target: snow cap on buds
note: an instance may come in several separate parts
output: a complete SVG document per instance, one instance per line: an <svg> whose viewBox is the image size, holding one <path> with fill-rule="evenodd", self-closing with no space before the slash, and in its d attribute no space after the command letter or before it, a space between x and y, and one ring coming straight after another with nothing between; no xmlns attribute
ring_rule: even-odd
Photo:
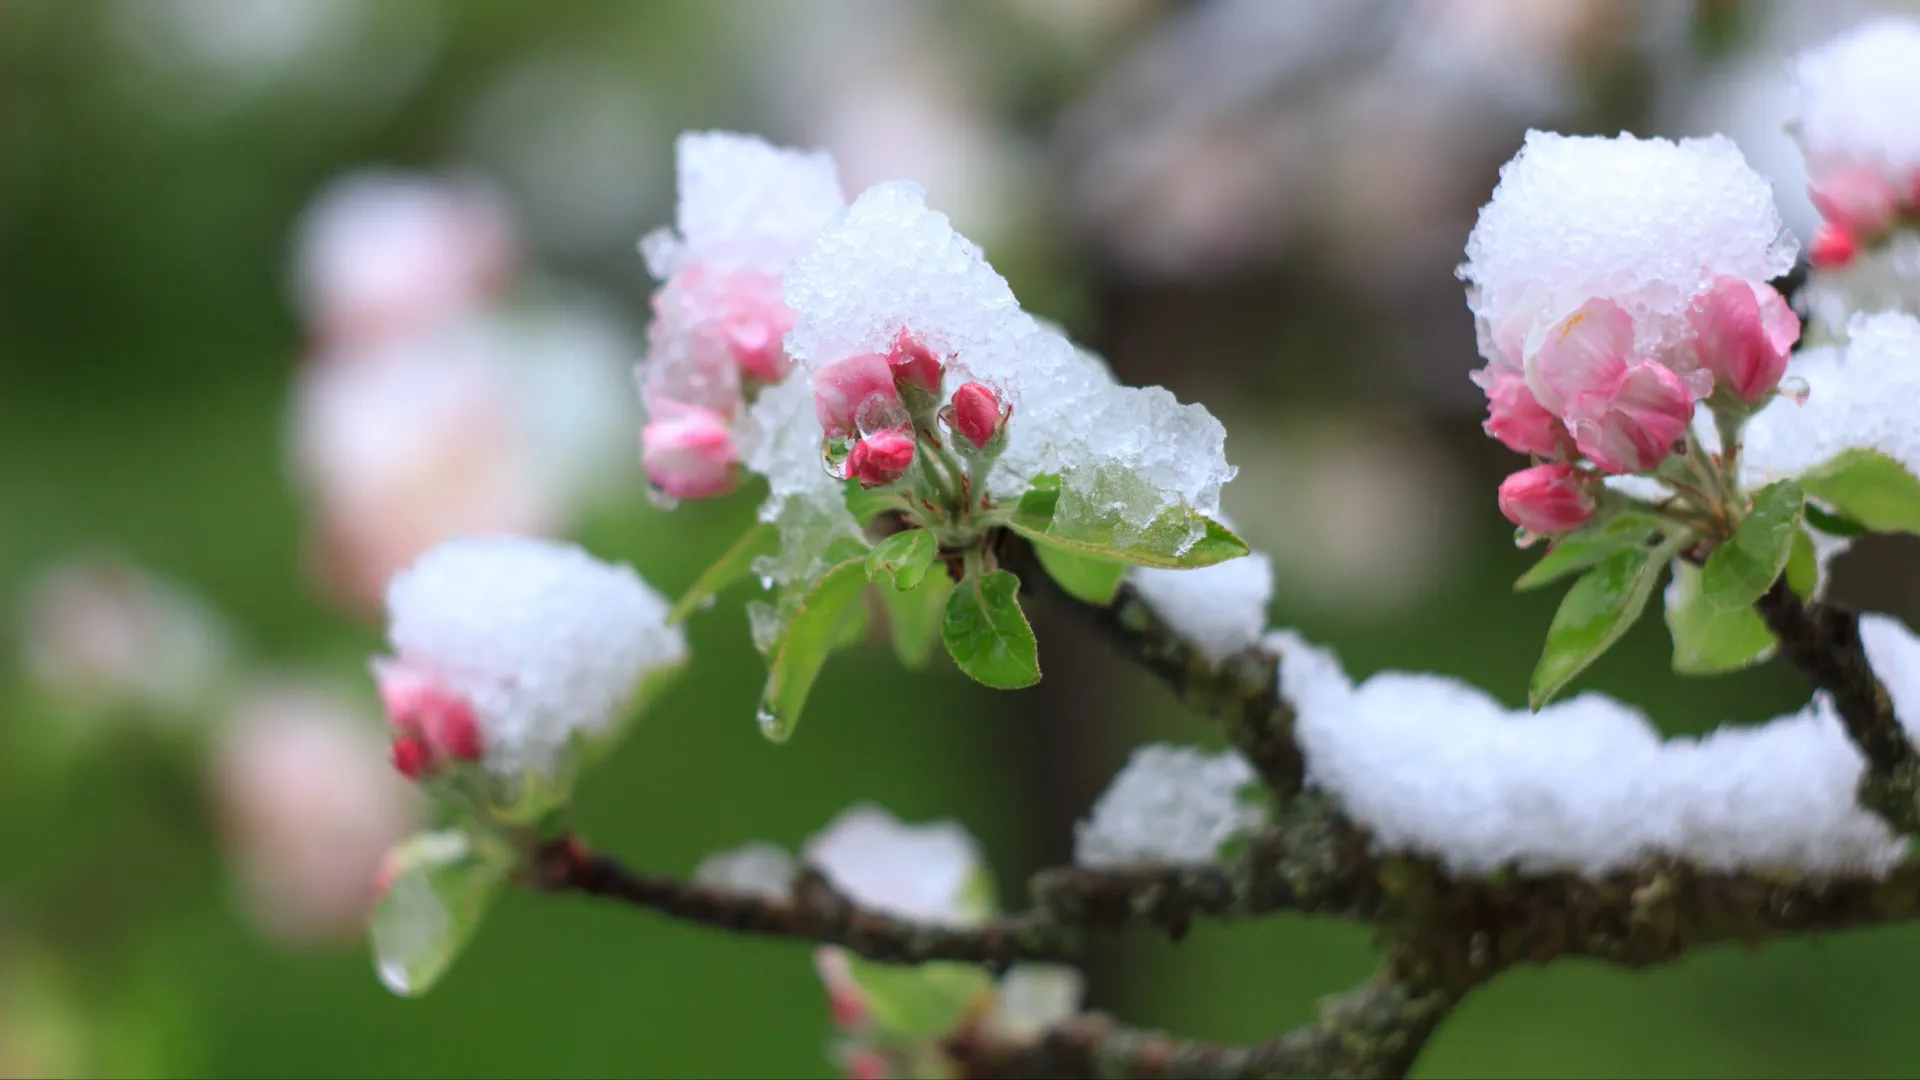
<svg viewBox="0 0 1920 1080"><path fill-rule="evenodd" d="M642 462L651 484L674 498L700 498L724 493L732 488L737 455L730 426L721 415L702 407L690 406L659 413L642 428Z"/></svg>
<svg viewBox="0 0 1920 1080"><path fill-rule="evenodd" d="M1868 239L1886 226L1902 203L1908 211L1916 209L1920 179L1920 19L1891 16L1866 21L1843 35L1798 55L1791 66L1795 108L1789 128L1806 157L1810 194L1826 221L1854 239Z"/></svg>
<svg viewBox="0 0 1920 1080"><path fill-rule="evenodd" d="M1546 534L1566 532L1585 524L1596 509L1592 479L1563 462L1549 462L1518 471L1501 482L1498 495L1500 509L1509 520L1533 533Z"/></svg>
<svg viewBox="0 0 1920 1080"><path fill-rule="evenodd" d="M824 830L807 841L803 859L858 904L896 916L953 925L971 925L987 915L990 906L983 887L981 850L963 827L950 821L908 826L875 804L859 804L839 814Z"/></svg>
<svg viewBox="0 0 1920 1080"><path fill-rule="evenodd" d="M902 389L912 386L934 397L938 396L944 366L929 348L904 329L895 338L887 354L887 361Z"/></svg>
<svg viewBox="0 0 1920 1080"><path fill-rule="evenodd" d="M895 386L893 373L886 358L876 353L861 353L827 364L813 373L814 403L820 426L829 435L852 437L871 431L898 426L907 419Z"/></svg>
<svg viewBox="0 0 1920 1080"><path fill-rule="evenodd" d="M486 769L502 778L515 778L530 770L553 777L565 764L563 755L576 735L595 736L614 726L645 675L682 663L687 652L682 630L666 623L667 602L627 567L600 562L571 544L506 536L451 540L430 550L392 580L387 590L388 634L396 658L376 665L383 691L405 704L419 702L414 680L431 688L432 705L443 709L449 699L463 703L474 719ZM433 728L422 722L420 734L433 752Z"/></svg>
<svg viewBox="0 0 1920 1080"><path fill-rule="evenodd" d="M862 486L868 488L890 483L902 477L911 465L915 450L915 440L909 430L903 428L884 429L859 440L852 447L844 464L846 475L859 480Z"/></svg>
<svg viewBox="0 0 1920 1080"><path fill-rule="evenodd" d="M1137 748L1085 819L1075 828L1075 863L1088 868L1111 868L1150 864L1204 864L1213 861L1226 842L1260 827L1267 818L1259 803L1241 799L1241 790L1258 779L1251 765L1236 751L1211 752L1164 744L1153 744Z"/></svg>
<svg viewBox="0 0 1920 1080"><path fill-rule="evenodd" d="M1696 333L1695 346L1700 366L1713 373L1717 381L1745 402L1756 403L1776 388L1786 369L1791 347L1799 338L1802 327L1782 296L1770 286L1722 277L1696 300L1688 315Z"/></svg>
<svg viewBox="0 0 1920 1080"><path fill-rule="evenodd" d="M952 396L950 418L952 427L976 447L985 447L998 432L1003 418L998 399L991 389L979 382L968 382L959 387Z"/></svg>

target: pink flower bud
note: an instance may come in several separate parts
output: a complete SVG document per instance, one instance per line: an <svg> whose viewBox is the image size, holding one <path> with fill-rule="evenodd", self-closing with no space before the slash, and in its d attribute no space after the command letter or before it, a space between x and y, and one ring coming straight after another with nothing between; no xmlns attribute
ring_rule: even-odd
<svg viewBox="0 0 1920 1080"><path fill-rule="evenodd" d="M743 270L726 279L721 330L728 351L743 375L770 382L782 379L790 365L783 346L783 335L794 326L796 315L782 300L779 276Z"/></svg>
<svg viewBox="0 0 1920 1080"><path fill-rule="evenodd" d="M864 995L855 987L834 987L829 989L828 997L831 1020L838 1029L849 1031L857 1030L864 1026L868 1017L868 1011Z"/></svg>
<svg viewBox="0 0 1920 1080"><path fill-rule="evenodd" d="M977 447L983 447L996 433L1002 419L998 399L991 389L977 382L969 382L956 389L951 401L951 422L953 427Z"/></svg>
<svg viewBox="0 0 1920 1080"><path fill-rule="evenodd" d="M938 396L943 369L941 362L926 346L903 329L891 345L887 359L899 386L913 385L933 396Z"/></svg>
<svg viewBox="0 0 1920 1080"><path fill-rule="evenodd" d="M1610 397L1634 353L1634 332L1630 313L1610 300L1596 299L1588 301L1549 332L1546 340L1525 360L1525 381L1538 405L1565 418L1585 399Z"/></svg>
<svg viewBox="0 0 1920 1080"><path fill-rule="evenodd" d="M1557 457L1573 440L1559 418L1541 406L1527 386L1524 376L1514 371L1499 371L1492 374L1486 386L1489 403L1489 416L1482 426L1485 432L1516 452Z"/></svg>
<svg viewBox="0 0 1920 1080"><path fill-rule="evenodd" d="M1837 226L1855 236L1871 236L1882 231L1892 222L1901 194L1877 169L1857 165L1843 168L1825 175L1817 182L1809 185L1808 194L1825 222Z"/></svg>
<svg viewBox="0 0 1920 1080"><path fill-rule="evenodd" d="M1608 393L1583 396L1568 417L1578 450L1611 474L1646 471L1667 456L1685 431L1692 416L1694 395L1672 370L1651 360L1630 365Z"/></svg>
<svg viewBox="0 0 1920 1080"><path fill-rule="evenodd" d="M483 757L484 747L477 719L469 701L439 685L436 681L401 662L381 662L376 671L378 689L391 724L397 734L393 744L394 764L404 774L414 778L432 769L442 760L473 761Z"/></svg>
<svg viewBox="0 0 1920 1080"><path fill-rule="evenodd" d="M859 480L863 487L872 487L893 482L901 477L911 465L915 449L915 440L909 431L902 429L887 429L859 440L852 447L845 462L846 474Z"/></svg>
<svg viewBox="0 0 1920 1080"><path fill-rule="evenodd" d="M1809 260L1815 268L1826 270L1837 269L1850 263L1857 255L1858 243L1854 236L1844 228L1832 223L1825 223L1818 227L1809 245Z"/></svg>
<svg viewBox="0 0 1920 1080"><path fill-rule="evenodd" d="M829 435L855 436L878 428L894 426L891 422L874 423L875 418L893 414L904 415L894 383L894 376L886 358L877 354L867 353L849 357L821 367L813 376L816 412L823 430Z"/></svg>
<svg viewBox="0 0 1920 1080"><path fill-rule="evenodd" d="M1595 506L1592 479L1565 463L1553 462L1534 466L1511 474L1499 486L1498 499L1501 512L1514 523L1534 533L1562 533L1578 527L1591 519Z"/></svg>
<svg viewBox="0 0 1920 1080"><path fill-rule="evenodd" d="M869 1049L863 1049L848 1054L843 1061L843 1066L847 1080L887 1080L891 1074L886 1059L876 1051Z"/></svg>
<svg viewBox="0 0 1920 1080"><path fill-rule="evenodd" d="M420 780L430 769L430 754L424 741L415 735L403 734L394 738L391 748L391 760L397 772L411 780Z"/></svg>
<svg viewBox="0 0 1920 1080"><path fill-rule="evenodd" d="M734 485L737 456L730 427L719 413L696 406L681 406L648 422L642 429L642 464L651 482L662 491L677 498L704 498L728 492Z"/></svg>
<svg viewBox="0 0 1920 1080"><path fill-rule="evenodd" d="M1784 374L1790 350L1802 329L1783 297L1771 287L1722 276L1695 300L1687 315L1695 336L1694 346L1701 365L1742 401L1758 402L1773 391Z"/></svg>

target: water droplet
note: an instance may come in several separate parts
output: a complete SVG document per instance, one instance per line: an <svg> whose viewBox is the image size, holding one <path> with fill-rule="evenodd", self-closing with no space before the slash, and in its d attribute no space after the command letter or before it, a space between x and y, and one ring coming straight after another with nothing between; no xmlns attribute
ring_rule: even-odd
<svg viewBox="0 0 1920 1080"><path fill-rule="evenodd" d="M700 599L696 605L699 610L704 611L712 610L717 605L717 595L709 594Z"/></svg>
<svg viewBox="0 0 1920 1080"><path fill-rule="evenodd" d="M854 417L856 426L863 437L879 432L911 427L911 417L897 398L877 396L867 398L857 409Z"/></svg>
<svg viewBox="0 0 1920 1080"><path fill-rule="evenodd" d="M1810 388L1805 379L1797 376L1791 376L1781 380L1779 387L1779 393L1797 405L1804 405L1810 395Z"/></svg>
<svg viewBox="0 0 1920 1080"><path fill-rule="evenodd" d="M672 511L678 507L680 500L663 489L653 485L648 486L648 496L653 505L664 511Z"/></svg>
<svg viewBox="0 0 1920 1080"><path fill-rule="evenodd" d="M823 438L821 449L823 466L828 475L843 480L847 477L846 462L853 445L852 440L840 435L828 435Z"/></svg>
<svg viewBox="0 0 1920 1080"><path fill-rule="evenodd" d="M768 740L777 743L784 743L789 738L791 731L772 711L762 708L757 714L756 719L761 732Z"/></svg>
<svg viewBox="0 0 1920 1080"><path fill-rule="evenodd" d="M1541 535L1530 531L1523 527L1516 527L1514 535L1515 548L1524 549L1532 546L1542 539Z"/></svg>

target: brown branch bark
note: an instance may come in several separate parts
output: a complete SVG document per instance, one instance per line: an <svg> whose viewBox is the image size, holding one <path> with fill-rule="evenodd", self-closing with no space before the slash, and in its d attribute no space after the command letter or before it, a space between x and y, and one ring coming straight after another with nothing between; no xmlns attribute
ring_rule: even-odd
<svg viewBox="0 0 1920 1080"><path fill-rule="evenodd" d="M1870 665L1860 638L1857 614L1837 606L1824 604L1804 605L1782 576L1757 603L1758 610L1780 644L1781 655L1817 688L1830 694L1847 733L1868 763L1859 788L1859 800L1903 836L1920 835L1920 756L1894 712L1889 695Z"/></svg>

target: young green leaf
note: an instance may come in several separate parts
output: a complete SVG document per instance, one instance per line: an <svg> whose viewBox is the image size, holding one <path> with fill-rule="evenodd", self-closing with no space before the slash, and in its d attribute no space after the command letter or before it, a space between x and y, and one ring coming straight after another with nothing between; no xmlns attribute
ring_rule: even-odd
<svg viewBox="0 0 1920 1080"><path fill-rule="evenodd" d="M1641 544L1660 527L1660 518L1636 511L1622 511L1602 521L1568 534L1553 544L1543 557L1514 583L1515 591L1528 591L1589 567L1622 548Z"/></svg>
<svg viewBox="0 0 1920 1080"><path fill-rule="evenodd" d="M1127 563L1099 559L1041 542L1034 549L1039 562L1050 578L1072 597L1092 605L1105 606L1111 602L1128 570Z"/></svg>
<svg viewBox="0 0 1920 1080"><path fill-rule="evenodd" d="M1639 617L1663 568L1688 537L1672 537L1654 548L1631 548L1618 551L1597 563L1567 591L1548 631L1544 648L1530 681L1529 700L1532 709L1539 710L1617 641Z"/></svg>
<svg viewBox="0 0 1920 1080"><path fill-rule="evenodd" d="M779 530L770 523L756 522L723 553L720 558L700 574L685 594L674 604L667 617L669 623L680 622L707 604L720 593L751 574L753 561L761 555L777 552L779 545Z"/></svg>
<svg viewBox="0 0 1920 1080"><path fill-rule="evenodd" d="M855 615L857 600L866 584L863 557L838 563L821 577L787 621L771 652L769 673L762 700L760 721L763 734L773 741L783 742L790 738L812 686L829 653L843 641L847 621Z"/></svg>
<svg viewBox="0 0 1920 1080"><path fill-rule="evenodd" d="M1839 514L1873 531L1920 533L1920 481L1900 463L1875 451L1853 448L1799 477L1799 482L1807 493L1832 506Z"/></svg>
<svg viewBox="0 0 1920 1080"><path fill-rule="evenodd" d="M1865 525L1844 516L1826 511L1817 504L1810 502L1804 507L1808 523L1822 532L1832 536L1847 538L1858 536L1868 531Z"/></svg>
<svg viewBox="0 0 1920 1080"><path fill-rule="evenodd" d="M876 593L887 608L891 637L896 653L903 665L911 669L922 668L931 656L935 645L939 641L946 603L953 588L952 580L944 572L928 575L912 590L877 589Z"/></svg>
<svg viewBox="0 0 1920 1080"><path fill-rule="evenodd" d="M936 1039L953 1031L970 1009L976 1008L993 990L992 978L979 966L941 962L913 966L892 966L850 957L849 974L864 993L876 1027L891 1038L910 1041Z"/></svg>
<svg viewBox="0 0 1920 1080"><path fill-rule="evenodd" d="M859 480L850 477L843 482L843 497L845 504L857 523L863 525L888 510L903 509L906 504L898 493L863 487Z"/></svg>
<svg viewBox="0 0 1920 1080"><path fill-rule="evenodd" d="M1728 612L1749 607L1764 594L1786 569L1794 537L1799 534L1804 495L1798 484L1784 480L1762 488L1753 495L1753 507L1731 538L1717 546L1705 562L1700 585L1708 602Z"/></svg>
<svg viewBox="0 0 1920 1080"><path fill-rule="evenodd" d="M941 638L959 668L981 684L1000 689L1015 689L1035 684L1040 676L1035 638L1017 599L1019 584L1017 576L1005 569L983 574L971 574L953 590L946 603Z"/></svg>
<svg viewBox="0 0 1920 1080"><path fill-rule="evenodd" d="M1790 588L1803 599L1810 599L1817 586L1819 571L1817 558L1812 540L1805 530L1796 530L1791 545L1785 573Z"/></svg>
<svg viewBox="0 0 1920 1080"><path fill-rule="evenodd" d="M490 903L515 866L514 855L495 840L458 829L416 834L389 851L381 867L385 885L368 924L379 978L390 991L401 996L415 997L429 990L469 942Z"/></svg>
<svg viewBox="0 0 1920 1080"><path fill-rule="evenodd" d="M938 543L933 533L926 529L912 529L891 534L874 547L866 557L866 574L869 581L877 581L883 575L889 578L894 589L903 591L915 588L925 576L937 553Z"/></svg>
<svg viewBox="0 0 1920 1080"><path fill-rule="evenodd" d="M1666 594L1665 617L1673 641L1673 671L1683 675L1713 675L1742 669L1771 657L1777 642L1753 607L1724 610L1707 601L1701 585L1701 570L1678 560L1673 565L1673 580Z"/></svg>
<svg viewBox="0 0 1920 1080"><path fill-rule="evenodd" d="M1170 508L1124 543L1116 538L1111 527L1092 528L1067 537L1054 528L1059 492L1059 479L1050 474L1035 478L1014 509L1007 527L1034 542L1036 547L1048 546L1081 556L1165 568L1200 568L1248 554L1251 549L1236 535L1220 523L1183 507ZM1202 536L1183 548L1195 523L1202 524Z"/></svg>

